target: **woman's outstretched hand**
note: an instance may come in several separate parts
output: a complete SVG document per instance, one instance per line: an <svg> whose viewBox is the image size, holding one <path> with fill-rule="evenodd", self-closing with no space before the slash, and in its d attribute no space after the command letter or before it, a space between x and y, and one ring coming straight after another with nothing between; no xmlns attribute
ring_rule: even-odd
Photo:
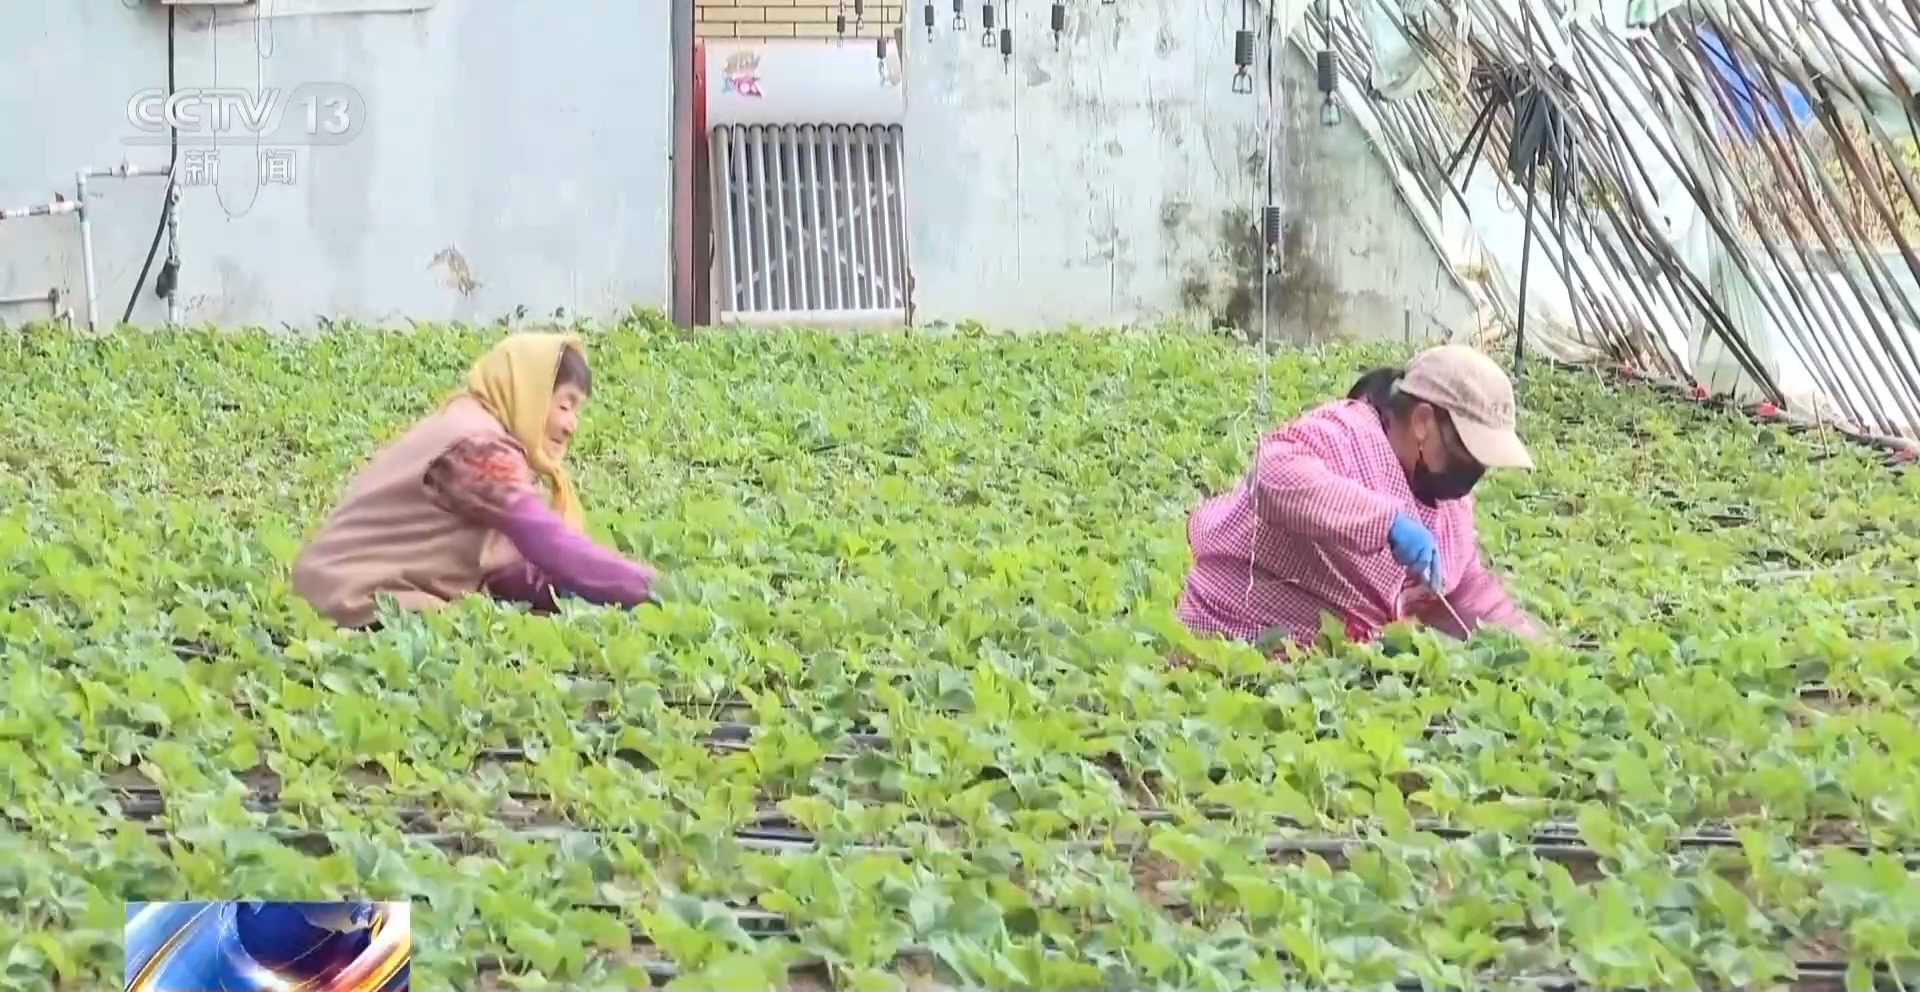
<svg viewBox="0 0 1920 992"><path fill-rule="evenodd" d="M1404 513L1397 513L1391 524L1388 537L1389 547L1395 560L1429 588L1440 592L1441 573L1439 553L1434 536L1421 522Z"/></svg>

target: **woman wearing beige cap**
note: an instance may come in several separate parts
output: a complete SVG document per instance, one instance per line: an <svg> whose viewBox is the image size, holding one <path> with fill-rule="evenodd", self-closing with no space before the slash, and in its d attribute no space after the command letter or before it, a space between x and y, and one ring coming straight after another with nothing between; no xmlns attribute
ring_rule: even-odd
<svg viewBox="0 0 1920 992"><path fill-rule="evenodd" d="M1470 491L1489 468L1531 469L1534 463L1517 434L1513 385L1496 362L1470 346L1444 345L1421 352L1403 369L1376 369L1363 375L1346 397L1308 411L1262 438L1248 483L1204 502L1189 518L1188 537L1194 560L1179 601L1178 616L1192 629L1250 641L1274 631L1302 644L1318 636L1323 611L1336 615L1354 640L1371 640L1389 623L1409 617L1461 637L1488 623L1537 637L1540 629L1512 600L1479 555Z"/></svg>

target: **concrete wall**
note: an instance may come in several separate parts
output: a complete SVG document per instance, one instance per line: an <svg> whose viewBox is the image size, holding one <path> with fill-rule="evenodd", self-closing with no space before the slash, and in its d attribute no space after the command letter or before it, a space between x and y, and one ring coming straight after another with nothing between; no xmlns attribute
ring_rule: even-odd
<svg viewBox="0 0 1920 992"><path fill-rule="evenodd" d="M205 9L182 9L177 30L178 85L280 88L338 81L363 98L361 127L347 144L295 148L291 184L264 183L251 142L230 133L220 149L219 183L184 189L182 293L190 322L312 325L317 319L488 321L514 312L610 315L631 305L666 306L669 296L672 65L668 0L583 0L562 4L418 0L273 0L305 14L209 24ZM1256 241L1264 163L1256 97L1230 93L1232 36L1239 19L1227 6L1164 0L1073 1L1060 52L1054 51L1044 2L996 5L1017 32L1012 67L980 42L980 0L967 0L968 29L953 30L951 5L939 1L931 44L913 4L870 6L863 34L905 29L910 243L918 321L974 319L1017 327L1195 317L1255 329L1263 283ZM1268 281L1274 338L1301 341L1348 333L1393 337L1466 323L1467 304L1408 217L1378 160L1354 128L1322 129L1305 58L1287 48L1276 173L1288 225L1282 272ZM0 202L16 206L70 190L77 167L165 161L165 147L130 145L129 96L166 82L164 12L156 3L15 4L0 15L0 113L26 135L0 156ZM108 322L119 317L154 232L163 181L103 181L95 218L100 307ZM82 290L78 224L70 217L0 222L0 297ZM832 33L837 0L699 0L701 30L765 36ZM137 323L159 323L165 312L149 290L134 311ZM0 319L40 316L45 310L6 306Z"/></svg>
<svg viewBox="0 0 1920 992"><path fill-rule="evenodd" d="M890 35L900 26L904 7L899 3L868 0L861 15L856 15L854 0L696 0L696 34L701 37L747 38L754 39L800 37L839 37L837 17L844 12L848 37L872 38L884 34Z"/></svg>
<svg viewBox="0 0 1920 992"><path fill-rule="evenodd" d="M218 185L185 187L181 209L182 291L191 321L311 324L315 318L489 320L514 311L610 314L634 304L664 306L668 298L671 61L668 0L579 0L563 3L443 1L413 13L316 13L210 26L205 9L185 8L178 14L178 84L292 88L315 83L344 82L364 97L364 125L345 145L295 148L292 184L263 184L251 139L222 138ZM0 120L10 121L0 167L0 201L14 207L71 191L76 168L120 163L164 164L166 146L129 146L128 100L135 92L166 83L166 15L158 3L8 3L0 14ZM152 237L164 180L106 181L94 225L102 311L119 318ZM43 292L52 285L78 297L82 284L77 223L69 216L0 222L0 297ZM158 323L165 309L148 291L134 313L137 323ZM45 309L6 308L0 319L43 315Z"/></svg>
<svg viewBox="0 0 1920 992"><path fill-rule="evenodd" d="M1017 0L1012 18L1016 46L1011 68L980 42L976 0L969 0L970 32L952 32L946 6L931 44L911 9L907 37L909 223L917 321L972 319L1013 326L1130 322L1191 315L1247 329L1257 327L1263 272L1257 231L1267 161L1258 116L1262 97L1231 92L1237 5L1145 0L1104 4L1074 0L1058 53L1054 50L1047 3ZM1357 127L1324 128L1307 58L1289 47L1276 54L1282 71L1275 179L1286 220L1281 271L1268 284L1271 336L1296 343L1342 335L1422 338L1470 323L1471 307L1404 207L1383 166Z"/></svg>

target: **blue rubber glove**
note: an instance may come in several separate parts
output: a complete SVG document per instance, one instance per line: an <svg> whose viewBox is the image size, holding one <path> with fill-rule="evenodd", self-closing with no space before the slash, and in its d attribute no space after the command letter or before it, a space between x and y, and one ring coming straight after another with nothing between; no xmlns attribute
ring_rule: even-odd
<svg viewBox="0 0 1920 992"><path fill-rule="evenodd" d="M1401 512L1392 521L1388 535L1389 547L1396 561L1431 589L1439 590L1441 580L1439 555L1435 539L1429 530L1416 519Z"/></svg>

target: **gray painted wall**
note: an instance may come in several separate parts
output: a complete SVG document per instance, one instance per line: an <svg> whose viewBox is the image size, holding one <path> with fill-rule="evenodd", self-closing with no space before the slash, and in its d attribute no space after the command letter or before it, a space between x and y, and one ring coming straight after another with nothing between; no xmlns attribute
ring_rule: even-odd
<svg viewBox="0 0 1920 992"><path fill-rule="evenodd" d="M344 82L364 97L364 125L347 144L297 149L293 185L261 184L251 140L221 141L219 184L182 190L182 293L189 322L311 324L316 318L490 320L518 308L607 316L634 304L665 307L669 296L671 67L668 0L580 0L564 3L443 0L416 13L325 13L210 25L206 9L183 8L178 15L178 84L292 88L311 83ZM19 207L71 190L76 169L120 163L165 164L166 146L129 145L128 101L135 92L166 83L165 10L152 1L11 3L0 16L0 120L8 121L0 167L0 202ZM107 180L94 219L101 308L109 321L120 316L155 228L164 179ZM0 221L0 297L42 292L55 285L78 300L82 289L78 223L70 216ZM165 305L148 291L134 313L139 324L163 321ZM0 320L45 315L45 309L5 308ZM463 293L451 269L463 263L473 284Z"/></svg>
<svg viewBox="0 0 1920 992"><path fill-rule="evenodd" d="M940 3L933 42L915 15L908 31L908 203L916 316L919 321L973 319L1008 326L1124 323L1194 315L1250 329L1257 324L1262 274L1257 229L1265 184L1264 138L1258 123L1262 97L1231 92L1238 5L1171 0L1074 1L1058 53L1053 48L1047 3L1021 0L1014 5L1015 56L1009 72L996 49L981 48L977 0L967 0L969 31L950 30L950 5ZM1268 285L1271 336L1294 343L1345 335L1424 338L1473 325L1471 306L1411 217L1363 133L1351 124L1323 127L1309 61L1290 46L1275 56L1281 82L1275 174L1286 221L1282 270Z"/></svg>
<svg viewBox="0 0 1920 992"><path fill-rule="evenodd" d="M312 325L320 316L392 323L412 319L487 321L516 311L607 316L633 305L666 306L670 295L671 62L668 0L580 0L568 3L409 0L433 6L413 13L323 13L210 23L204 8L179 13L178 84L292 88L337 80L364 98L363 124L347 144L297 149L293 185L262 184L250 141L224 143L218 184L184 189L182 294L189 322ZM1023 0L1014 6L1017 51L1011 71L979 41L978 0L968 0L970 30L954 32L944 3L930 44L915 14L908 28L908 208L918 321L976 319L1013 328L1193 317L1255 328L1262 282L1255 238L1264 174L1257 97L1231 93L1233 5L1160 0L1075 3L1059 53L1052 47L1046 3ZM1469 325L1470 307L1403 208L1383 166L1355 127L1323 128L1306 58L1285 49L1277 175L1288 224L1283 268L1268 284L1273 338L1295 342L1348 334L1390 337ZM0 119L15 122L0 168L0 202L18 206L70 190L78 167L164 163L165 146L129 145L128 98L165 82L165 9L150 1L12 4L0 18ZM104 319L118 319L154 231L164 180L97 181L95 251ZM78 223L70 216L0 222L0 296L82 291ZM165 309L149 290L135 308L136 323L159 324ZM44 315L44 308L6 307L0 319Z"/></svg>

